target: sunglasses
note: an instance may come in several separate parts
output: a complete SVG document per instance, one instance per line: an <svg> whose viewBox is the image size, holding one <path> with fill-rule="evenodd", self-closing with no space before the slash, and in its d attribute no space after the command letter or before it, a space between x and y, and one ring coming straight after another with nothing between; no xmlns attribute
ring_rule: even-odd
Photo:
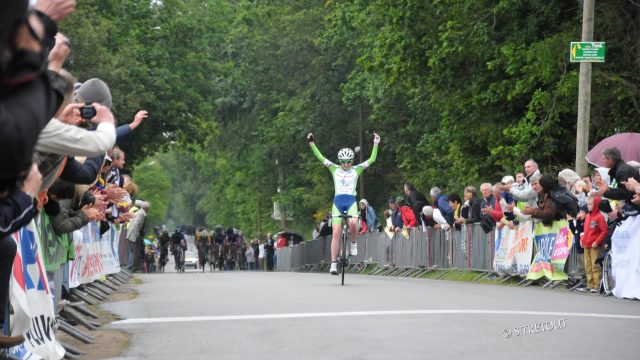
<svg viewBox="0 0 640 360"><path fill-rule="evenodd" d="M343 164L348 164L352 163L352 160L341 160L339 161Z"/></svg>

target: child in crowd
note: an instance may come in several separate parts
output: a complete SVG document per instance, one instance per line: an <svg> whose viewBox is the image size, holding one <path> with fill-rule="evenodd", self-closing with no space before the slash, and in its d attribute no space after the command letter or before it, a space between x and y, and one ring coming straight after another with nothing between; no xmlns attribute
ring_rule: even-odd
<svg viewBox="0 0 640 360"><path fill-rule="evenodd" d="M401 196L397 196L396 202L400 210L405 229L410 228L416 227L416 220L412 208L407 205L405 199Z"/></svg>
<svg viewBox="0 0 640 360"><path fill-rule="evenodd" d="M502 229L505 225L512 230L515 229L518 224L516 217L510 206L508 210L506 205L511 205L515 204L515 200L512 196L509 191L504 191L499 194L501 199L504 200L503 212L503 216L497 224L497 229ZM507 175L502 178L500 185L509 185L514 186L515 180L513 176ZM524 180L524 175L521 179Z"/></svg>
<svg viewBox="0 0 640 360"><path fill-rule="evenodd" d="M591 188L590 194L597 191L601 190L605 188L605 184L609 184L610 178L608 173L609 169L600 167L593 170L592 174L593 176L593 180Z"/></svg>
<svg viewBox="0 0 640 360"><path fill-rule="evenodd" d="M585 201L585 205L580 207L579 212L575 218L568 221L569 227L574 236L573 246L574 246L576 254L578 255L578 265L576 269L576 273L581 279L582 282L585 276L584 269L584 250L581 244L581 239L583 235L584 229L584 221L588 212L589 212ZM583 291L586 289L584 288L578 290Z"/></svg>
<svg viewBox="0 0 640 360"><path fill-rule="evenodd" d="M581 244L584 249L584 255L585 269L587 276L587 287L591 293L598 293L601 274L601 266L595 262L600 254L600 246L604 240L607 234L607 222L604 217L600 212L599 205L602 199L601 197L592 195L587 200L588 213L585 218L583 235L580 239Z"/></svg>

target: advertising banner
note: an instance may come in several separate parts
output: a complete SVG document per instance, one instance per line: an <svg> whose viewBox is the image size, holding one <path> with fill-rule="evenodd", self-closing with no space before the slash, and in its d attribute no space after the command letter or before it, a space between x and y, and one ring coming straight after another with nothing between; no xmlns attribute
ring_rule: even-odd
<svg viewBox="0 0 640 360"><path fill-rule="evenodd" d="M573 235L570 230L566 220L554 221L551 227L544 226L542 223L536 223L534 229L534 239L536 247L536 253L526 278L529 280L536 280L545 277L550 280L567 280L568 276L564 271L565 264L573 241Z"/></svg>
<svg viewBox="0 0 640 360"><path fill-rule="evenodd" d="M120 272L120 262L118 252L118 246L119 246L121 230L123 227L119 225L111 225L110 229L102 235L99 242L100 248L100 254L103 271L103 275L106 275Z"/></svg>
<svg viewBox="0 0 640 360"><path fill-rule="evenodd" d="M526 276L529 272L533 250L533 221L522 221L514 230L506 226L499 230L496 229L495 242L496 248L493 267L496 272L511 275Z"/></svg>
<svg viewBox="0 0 640 360"><path fill-rule="evenodd" d="M615 280L615 286L613 290L613 295L620 298L640 299L640 216L635 216L629 218L621 223L612 236L612 246L611 255L613 276Z"/></svg>
<svg viewBox="0 0 640 360"><path fill-rule="evenodd" d="M91 222L84 227L72 233L75 250L75 259L70 262L69 267L69 286L72 288L79 286L81 284L89 283L100 278L104 275L101 254L99 226L95 222Z"/></svg>
<svg viewBox="0 0 640 360"><path fill-rule="evenodd" d="M58 326L53 306L53 299L49 287L35 223L33 220L31 223L12 235L17 245L17 253L14 261L10 285L10 299L14 312L10 318L12 335L24 335L26 341L18 347L15 347L8 352L13 356L23 359L60 359L64 356L65 350L56 339L54 334Z"/></svg>

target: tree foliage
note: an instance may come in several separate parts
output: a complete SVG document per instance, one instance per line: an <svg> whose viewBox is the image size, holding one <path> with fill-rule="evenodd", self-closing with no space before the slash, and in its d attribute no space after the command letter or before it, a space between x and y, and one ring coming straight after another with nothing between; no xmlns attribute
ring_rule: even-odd
<svg viewBox="0 0 640 360"><path fill-rule="evenodd" d="M363 160L370 156L372 131L380 132L383 140L377 163L363 175L364 196L380 211L389 195L399 195L403 181L412 181L424 192L436 184L449 192L460 192L464 186L497 179L520 168L526 158L535 158L546 172L573 166L579 65L569 62L569 42L580 40L582 12L580 1L482 0L427 0L278 1L220 0L186 1L87 0L79 3L79 10L61 26L73 40L74 54L69 69L82 80L100 76L111 85L117 117L127 123L139 108L149 109L150 119L123 144L130 162L137 163L162 151L135 171L151 189L142 193L159 201L161 188L147 181L158 177L157 162L170 182L165 216L178 223L235 225L253 235L279 229L280 223L270 218L274 201L280 203L295 218L285 226L308 233L315 214L329 211L332 192L331 178L309 151L304 134L313 130L323 153L331 159L339 148L361 146ZM593 65L591 120L591 145L615 132L639 130L640 8L634 2L605 0L596 3L595 39L607 42L607 63Z"/></svg>

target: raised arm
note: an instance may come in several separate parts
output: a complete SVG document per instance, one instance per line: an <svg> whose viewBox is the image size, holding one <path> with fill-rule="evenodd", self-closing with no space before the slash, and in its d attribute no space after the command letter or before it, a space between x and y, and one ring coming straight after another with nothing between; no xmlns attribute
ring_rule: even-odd
<svg viewBox="0 0 640 360"><path fill-rule="evenodd" d="M374 133L374 144L370 158L358 166L357 170L360 173L371 165L376 161L378 149L378 145L380 141L380 136L376 133Z"/></svg>
<svg viewBox="0 0 640 360"><path fill-rule="evenodd" d="M314 138L312 133L310 131L307 136L308 141L314 155L327 167L333 164L333 163L324 157L319 150L315 144Z"/></svg>

